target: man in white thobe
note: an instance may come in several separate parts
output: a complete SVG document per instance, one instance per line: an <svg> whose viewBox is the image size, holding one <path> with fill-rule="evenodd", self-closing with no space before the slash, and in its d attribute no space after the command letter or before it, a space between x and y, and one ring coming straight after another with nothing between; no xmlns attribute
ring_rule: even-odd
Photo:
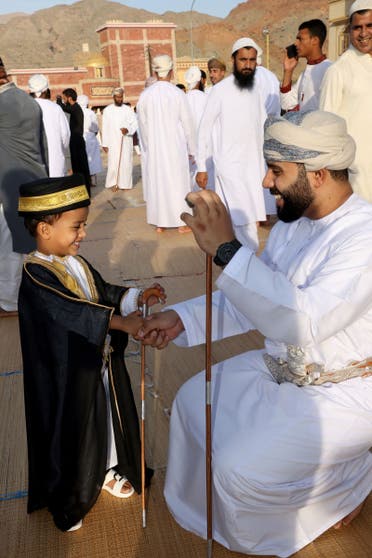
<svg viewBox="0 0 372 558"><path fill-rule="evenodd" d="M84 138L85 142L92 187L97 185L97 179L96 175L103 170L100 151L100 145L98 140L99 126L96 114L93 110L88 107L89 99L87 95L78 95L77 101L81 107L84 114Z"/></svg>
<svg viewBox="0 0 372 558"><path fill-rule="evenodd" d="M288 57L288 50L285 56L283 63L283 77L281 87L281 106L284 111L293 110L316 110L319 108L320 90L321 83L324 75L331 64L322 51L323 44L326 38L327 29L324 23L318 19L313 19L302 23L299 27L296 39L294 44L297 51L297 56L292 57ZM307 63L305 69L300 75L295 84L292 84L293 73L298 64L299 57L305 58Z"/></svg>
<svg viewBox="0 0 372 558"><path fill-rule="evenodd" d="M47 141L48 157L48 168L50 177L59 177L66 175L66 155L69 149L70 133L69 123L63 111L59 105L51 101L49 97L49 83L47 77L42 74L36 74L30 77L28 84L30 92L41 108L43 117L43 124Z"/></svg>
<svg viewBox="0 0 372 558"><path fill-rule="evenodd" d="M106 188L110 188L114 191L129 189L133 188L133 136L137 129L137 119L133 110L123 103L124 92L123 88L115 88L112 92L114 103L106 107L103 112L102 125L102 146L104 151L108 153L108 166L105 185Z"/></svg>
<svg viewBox="0 0 372 558"><path fill-rule="evenodd" d="M349 31L351 43L348 50L329 68L322 83L320 107L324 110L331 111L345 118L349 131L356 143L356 157L351 167L350 180L354 191L368 201L372 203L372 153L370 133L372 126L371 94L372 88L372 0L357 0L351 6L349 13L350 17Z"/></svg>
<svg viewBox="0 0 372 558"><path fill-rule="evenodd" d="M199 125L205 108L207 97L203 90L201 90L200 85L202 77L201 70L196 66L191 66L185 73L184 79L185 79L187 89L186 96L191 115L195 144L196 144ZM190 162L190 170L191 188L194 189L199 189L198 188L195 182L195 177L197 170L195 161L193 158ZM207 163L207 170L209 174L213 172L213 162L211 156ZM208 162L211 163L208 168Z"/></svg>
<svg viewBox="0 0 372 558"><path fill-rule="evenodd" d="M189 159L195 155L193 130L191 118L186 96L181 90L171 83L173 61L168 55L160 55L153 58L152 68L157 77L157 81L141 93L137 106L141 143L141 150L144 155L142 162L143 178L146 184L147 222L157 227L157 232L161 232L166 228L178 227L179 233L188 232L180 217L180 213L187 208L185 197L190 190Z"/></svg>
<svg viewBox="0 0 372 558"><path fill-rule="evenodd" d="M194 207L193 215L183 214L184 222L190 226L200 247L224 268L217 281L218 290L212 295L212 337L216 340L257 328L265 337L265 349L246 352L212 367L212 462L213 538L232 550L249 554L289 557L331 527L349 523L358 513L372 486L372 381L370 364L372 329L372 206L352 192L347 176L355 151L355 145L342 118L330 113L315 111L270 118L265 133L264 151L268 169L263 184L277 196L279 222L273 228L262 256L257 258L252 249L241 245L234 236L231 221L220 199L212 191L193 192L187 197ZM205 497L205 439L204 374L198 374L186 383L177 394L171 413L170 444L165 493L167 504L178 523L202 537L206 536ZM139 335L161 349L171 340L185 347L205 342L205 296L175 305L171 310L150 316L146 327Z"/></svg>
<svg viewBox="0 0 372 558"><path fill-rule="evenodd" d="M235 42L232 49L233 74L215 85L209 93L205 110L199 127L198 140L198 148L196 160L198 170L196 181L200 188L206 188L208 183L208 174L206 164L210 150L212 149L215 172L215 189L230 212L237 238L254 249L258 248L257 221L264 221L266 217L264 198L261 185L265 170L262 151L264 122L267 114L279 110L278 91L276 100L265 93L266 80L263 67L256 71L259 47L252 39L244 37Z"/></svg>

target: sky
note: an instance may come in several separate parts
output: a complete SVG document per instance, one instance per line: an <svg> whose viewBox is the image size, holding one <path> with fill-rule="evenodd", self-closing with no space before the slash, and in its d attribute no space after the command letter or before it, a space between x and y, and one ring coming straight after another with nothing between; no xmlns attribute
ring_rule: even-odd
<svg viewBox="0 0 372 558"><path fill-rule="evenodd" d="M243 0L115 0L122 4L132 7L142 9L161 14L168 10L179 12L190 10L193 4L193 9L200 12L219 17L224 17ZM31 13L40 9L48 8L60 4L72 4L77 0L12 0L9 3L4 0L0 0L0 14L4 14L16 12L22 12Z"/></svg>

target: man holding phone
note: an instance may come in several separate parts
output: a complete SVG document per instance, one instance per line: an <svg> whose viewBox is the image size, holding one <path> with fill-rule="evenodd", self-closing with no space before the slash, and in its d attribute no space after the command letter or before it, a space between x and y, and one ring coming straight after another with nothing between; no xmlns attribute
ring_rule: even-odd
<svg viewBox="0 0 372 558"><path fill-rule="evenodd" d="M281 108L283 112L291 111L316 110L319 108L320 86L324 75L331 63L326 57L322 50L323 44L325 40L327 31L324 23L318 19L314 19L302 23L299 27L295 43L286 48L286 54L283 63L283 77L280 90L281 104ZM296 83L293 86L292 81L293 73L298 63L298 58L306 58L307 64L304 71L300 75Z"/></svg>

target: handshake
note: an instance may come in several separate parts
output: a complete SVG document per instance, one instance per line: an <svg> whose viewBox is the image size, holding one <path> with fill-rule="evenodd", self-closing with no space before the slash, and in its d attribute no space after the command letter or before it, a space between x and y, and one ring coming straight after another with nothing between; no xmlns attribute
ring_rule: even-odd
<svg viewBox="0 0 372 558"><path fill-rule="evenodd" d="M110 329L122 331L132 335L134 338L143 342L143 344L161 349L167 346L169 342L174 339L184 330L184 326L177 313L173 310L169 310L162 312L158 312L147 316L147 308L159 303L164 304L166 300L166 295L164 289L158 283L154 283L151 287L140 293L138 300L139 309L126 316L114 314L111 319L110 324Z"/></svg>

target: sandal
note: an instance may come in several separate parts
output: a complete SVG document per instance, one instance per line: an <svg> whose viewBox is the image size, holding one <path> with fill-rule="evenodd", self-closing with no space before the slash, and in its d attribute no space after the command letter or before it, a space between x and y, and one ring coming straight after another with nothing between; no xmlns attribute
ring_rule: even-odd
<svg viewBox="0 0 372 558"><path fill-rule="evenodd" d="M83 523L81 519L79 522L78 522L66 531L68 532L72 532L77 530L81 528Z"/></svg>
<svg viewBox="0 0 372 558"><path fill-rule="evenodd" d="M113 469L110 469L107 473L105 479L102 489L108 491L112 495L119 498L127 498L131 497L134 493L134 489L133 487L125 476L122 476ZM123 493L122 489L127 482L129 486L124 488L128 488L128 492ZM113 480L115 480L113 487L107 485Z"/></svg>

